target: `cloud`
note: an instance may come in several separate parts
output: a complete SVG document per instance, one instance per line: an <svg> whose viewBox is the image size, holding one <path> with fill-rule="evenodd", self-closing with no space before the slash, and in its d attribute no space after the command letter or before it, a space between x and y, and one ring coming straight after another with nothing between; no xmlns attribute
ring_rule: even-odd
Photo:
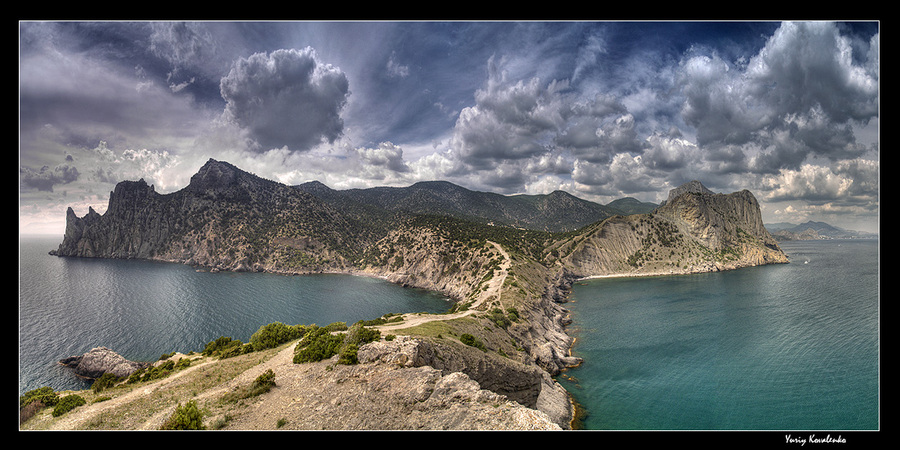
<svg viewBox="0 0 900 450"><path fill-rule="evenodd" d="M43 166L41 169L37 170L24 166L20 167L20 181L23 186L41 191L53 192L54 185L66 184L71 183L77 180L79 176L78 170L74 167L64 164L51 169L49 166Z"/></svg>
<svg viewBox="0 0 900 450"><path fill-rule="evenodd" d="M868 50L863 54L853 53L854 45L849 38L840 35L837 24L823 22L785 23L770 37L762 49L745 63L730 63L715 55L692 54L682 61L679 81L684 101L681 113L685 122L696 129L698 146L711 149L728 145L746 146L748 152L753 151L755 164L747 167L759 173L775 173L782 168L797 169L808 156L815 155L837 160L860 156L868 149L856 143L852 124L864 124L878 116L878 34L871 39Z"/></svg>
<svg viewBox="0 0 900 450"><path fill-rule="evenodd" d="M797 170L783 170L777 175L767 176L766 183L772 188L765 199L772 201L785 201L804 200L815 204L830 203L846 206L857 205L865 206L877 202L879 169L878 162L860 159L840 161L830 166L803 165Z"/></svg>
<svg viewBox="0 0 900 450"><path fill-rule="evenodd" d="M399 64L393 59L397 56L395 55L393 53L387 63L386 69L389 76L392 77L404 78L408 76L410 71L409 66Z"/></svg>
<svg viewBox="0 0 900 450"><path fill-rule="evenodd" d="M277 50L269 54L259 53L237 60L227 75L221 79L220 88L222 96L226 102L224 117L247 132L249 138L258 144L257 149L261 151L286 146L292 150L307 150L324 141L330 143L342 135L344 123L340 115L350 93L348 78L338 68L320 62L314 50L308 47L301 50L291 49Z"/></svg>
<svg viewBox="0 0 900 450"><path fill-rule="evenodd" d="M383 168L395 172L402 173L409 172L410 168L403 159L403 149L390 142L385 142L374 148L359 148L355 150L359 157L362 164L368 166Z"/></svg>

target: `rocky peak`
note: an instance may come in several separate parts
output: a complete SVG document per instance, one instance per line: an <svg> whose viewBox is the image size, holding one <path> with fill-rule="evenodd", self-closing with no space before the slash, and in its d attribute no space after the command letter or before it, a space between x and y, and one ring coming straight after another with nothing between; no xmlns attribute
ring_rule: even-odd
<svg viewBox="0 0 900 450"><path fill-rule="evenodd" d="M684 193L703 194L715 194L713 192L704 186L700 181L692 180L692 181L685 183L674 189L670 190L666 203L669 203L676 198Z"/></svg>
<svg viewBox="0 0 900 450"><path fill-rule="evenodd" d="M223 189L236 183L240 172L237 168L227 163L218 161L211 158L191 178L188 188L195 191L202 191Z"/></svg>
<svg viewBox="0 0 900 450"><path fill-rule="evenodd" d="M143 178L137 181L125 181L119 182L111 193L107 211L112 215L116 215L123 211L133 208L136 205L141 204L148 198L157 194L153 185L148 185Z"/></svg>

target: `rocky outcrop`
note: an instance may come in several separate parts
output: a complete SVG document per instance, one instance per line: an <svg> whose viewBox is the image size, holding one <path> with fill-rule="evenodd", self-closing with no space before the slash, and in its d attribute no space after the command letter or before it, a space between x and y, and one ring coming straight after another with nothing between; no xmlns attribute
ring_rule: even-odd
<svg viewBox="0 0 900 450"><path fill-rule="evenodd" d="M544 371L536 367L516 362L499 356L485 357L481 351L404 336L391 341L380 341L367 344L361 347L358 354L360 363L385 363L405 368L428 367L439 371L445 378L462 382L467 387L462 392L475 389L483 389L528 408L539 411L554 428L560 427L567 428L572 418L572 407L567 392ZM456 392L454 396L462 395Z"/></svg>
<svg viewBox="0 0 900 450"><path fill-rule="evenodd" d="M727 194L714 194L696 181L672 190L667 201L650 214L614 217L589 227L581 234L558 244L554 250L564 256L559 260L570 273L582 276L681 274L726 270L772 263L787 263L788 259L763 224L758 202L748 190Z"/></svg>
<svg viewBox="0 0 900 450"><path fill-rule="evenodd" d="M110 373L118 377L126 377L138 370L148 367L149 363L131 361L111 350L105 347L97 347L84 354L68 357L59 361L60 364L73 369L75 374L81 377L91 379L96 379L100 377L105 373Z"/></svg>

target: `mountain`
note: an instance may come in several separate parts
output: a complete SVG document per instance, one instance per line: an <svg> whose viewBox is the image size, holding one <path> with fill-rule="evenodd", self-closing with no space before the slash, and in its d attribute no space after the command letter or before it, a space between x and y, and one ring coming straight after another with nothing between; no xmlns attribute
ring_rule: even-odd
<svg viewBox="0 0 900 450"><path fill-rule="evenodd" d="M639 214L643 214L651 212L661 206L650 202L643 202L631 197L620 198L607 204L606 206L617 211L622 215Z"/></svg>
<svg viewBox="0 0 900 450"><path fill-rule="evenodd" d="M759 206L754 196L746 190L729 194L714 194L698 182L694 181L671 191L667 200L651 213L627 216L615 216L581 230L575 235L552 244L551 253L577 277L620 275L649 275L691 273L725 270L757 265L788 262L773 236L767 231L762 222Z"/></svg>
<svg viewBox="0 0 900 450"><path fill-rule="evenodd" d="M798 225L789 223L767 224L767 228L772 230L773 236L780 241L793 240L841 239L870 239L877 238L877 234L843 229L823 222L811 221Z"/></svg>
<svg viewBox="0 0 900 450"><path fill-rule="evenodd" d="M345 215L311 194L253 175L224 162L210 160L192 177L188 186L174 193L159 194L143 180L120 182L111 194L107 211L102 216L92 209L81 219L69 208L67 212L67 224L63 241L54 253L61 256L154 259L206 266L219 270L310 270L317 267L345 267L366 246L378 238L374 229L353 216Z"/></svg>
<svg viewBox="0 0 900 450"><path fill-rule="evenodd" d="M560 191L545 195L502 195L469 190L445 181L423 182L404 188L383 187L366 189L334 190L317 181L292 187L253 175L230 164L210 159L183 189L163 196L143 180L121 182L111 194L107 211L102 216L92 209L79 219L69 207L64 240L53 253L62 256L156 259L209 267L215 270L247 270L293 273L370 270L384 276L410 269L411 248L424 248L420 241L434 240L430 255L444 255L439 274L455 264L474 262L472 273L456 281L472 279L482 262L459 249L478 241L494 241L547 267L560 263L585 276L659 271L675 273L720 269L787 261L774 239L762 223L757 201L749 191L715 195L696 180L671 190L666 201L648 213L622 214L652 207L628 198L606 206L586 201ZM464 299L471 288L451 290ZM823 233L833 228L810 223ZM418 281L431 288L434 280Z"/></svg>
<svg viewBox="0 0 900 450"><path fill-rule="evenodd" d="M422 214L451 216L460 219L554 232L571 231L610 216L624 213L621 209L602 205L581 199L562 191L544 195L516 195L508 196L494 193L474 191L445 181L417 182L409 187L380 187L364 189L334 190L319 182L312 182L296 185L297 189L311 194L337 208L352 208L358 211L365 205L369 208L377 207L390 212L417 215Z"/></svg>

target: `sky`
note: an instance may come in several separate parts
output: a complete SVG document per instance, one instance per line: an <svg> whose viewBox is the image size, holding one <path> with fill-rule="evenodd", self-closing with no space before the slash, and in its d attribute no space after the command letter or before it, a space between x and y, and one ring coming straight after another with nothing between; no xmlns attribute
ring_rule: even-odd
<svg viewBox="0 0 900 450"><path fill-rule="evenodd" d="M294 21L230 22L20 21L19 26L19 234L63 234L67 207L82 217L89 207L102 214L117 182L143 179L162 194L180 190L209 158L225 161L265 178L291 185L317 180L335 189L410 185L419 181L446 180L474 190L511 194L545 194L559 190L603 204L624 196L659 203L678 185L696 179L715 192L751 191L759 201L765 223L819 221L854 230L878 232L880 177L880 22L480 21Z"/></svg>

